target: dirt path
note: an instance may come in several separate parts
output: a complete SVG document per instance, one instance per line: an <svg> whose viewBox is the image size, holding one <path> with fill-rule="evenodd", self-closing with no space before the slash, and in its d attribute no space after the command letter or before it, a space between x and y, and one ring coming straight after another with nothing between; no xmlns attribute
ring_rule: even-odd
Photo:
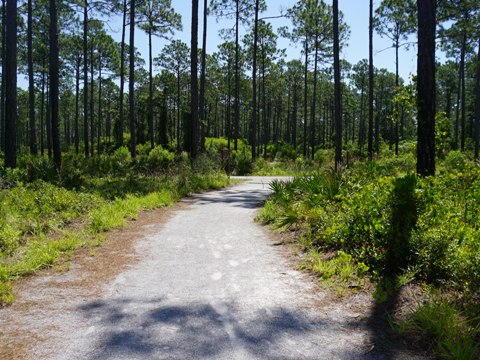
<svg viewBox="0 0 480 360"><path fill-rule="evenodd" d="M277 246L253 220L256 211L267 194L269 178L252 178L249 182L224 190L198 195L183 202L172 211L160 210L146 214L123 230L110 235L106 245L101 247L94 256L83 254L74 259L70 271L46 273L23 282L19 290L19 299L13 307L0 310L0 358L9 359L220 359L412 359L411 355L395 352L376 331L369 328L369 312L373 301L367 294L359 294L344 301L330 302L307 275L295 270L284 255L285 249Z"/></svg>

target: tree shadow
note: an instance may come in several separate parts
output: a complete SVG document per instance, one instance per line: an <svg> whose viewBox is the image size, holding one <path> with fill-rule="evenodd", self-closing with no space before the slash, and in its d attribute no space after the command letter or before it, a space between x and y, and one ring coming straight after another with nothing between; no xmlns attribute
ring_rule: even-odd
<svg viewBox="0 0 480 360"><path fill-rule="evenodd" d="M207 193L196 195L193 199L197 205L220 204L227 204L234 207L238 207L248 209L257 209L262 206L269 193L269 190L235 190L231 189L212 193Z"/></svg>
<svg viewBox="0 0 480 360"><path fill-rule="evenodd" d="M159 359L262 359L274 360L361 359L386 359L388 358L366 353L365 349L359 349L354 346L343 348L335 343L336 339L334 334L340 330L350 332L358 331L358 324L340 324L333 322L327 323L324 319L311 317L296 309L278 307L256 310L241 308L233 301L225 301L218 303L195 302L179 305L168 300L160 299L149 301L121 298L116 300L90 302L80 307L85 317L95 319L95 327L101 330L95 348L94 354L86 358L91 360L152 358ZM324 342L323 336L330 340L324 349L316 343L318 333L323 334L318 341Z"/></svg>
<svg viewBox="0 0 480 360"><path fill-rule="evenodd" d="M378 298L368 320L368 325L372 334L375 344L379 344L379 351L386 353L386 359L396 359L398 353L407 353L407 346L400 341L394 332L392 326L393 315L401 306L401 296L402 286L398 281L398 277L404 273L414 259L411 242L412 234L417 224L419 203L416 193L416 176L412 174L396 179L394 183L394 187L390 197L390 215L389 228L386 234L385 242L386 246L385 265L382 276L377 286L377 294L382 293ZM413 349L408 358L417 359L426 358ZM384 351L389 348L389 352Z"/></svg>

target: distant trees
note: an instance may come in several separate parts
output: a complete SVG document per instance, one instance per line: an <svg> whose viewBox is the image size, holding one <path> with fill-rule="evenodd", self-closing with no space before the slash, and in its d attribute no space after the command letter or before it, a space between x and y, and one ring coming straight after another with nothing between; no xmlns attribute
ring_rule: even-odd
<svg viewBox="0 0 480 360"><path fill-rule="evenodd" d="M148 35L149 61L149 88L148 111L148 127L150 144L153 150L154 145L153 102L153 59L152 36L157 36L167 38L169 34L173 34L175 30L182 30L181 16L171 8L171 0L142 0L140 4L139 11L140 18L138 22L141 29L145 31Z"/></svg>
<svg viewBox="0 0 480 360"><path fill-rule="evenodd" d="M350 32L340 10L333 16L333 7L322 0L301 0L281 14L293 24L276 30L268 18L261 18L266 5L264 0L210 0L204 0L202 51L198 47L198 34L195 48L174 38L173 33L182 26L180 17L168 0L73 0L65 1L25 0L17 10L17 23L11 16L15 1L2 1L2 78L0 90L0 155L6 166L15 167L18 153L47 155L60 167L62 152L74 151L88 158L128 144L133 157L139 144L143 153L158 144L170 149L199 151L204 150L203 139L208 136L226 137L226 148L239 152L244 144L251 148L253 161L260 155L268 159L285 152L293 158L300 154L310 158L321 157L324 149L335 149L337 166L345 153L347 161L353 156L373 158L387 142L398 153L402 142L423 134L426 108L415 110L412 104L416 95L414 85L404 85L399 73L398 51L412 40L409 36L417 26L412 16L412 0L382 0L376 9L370 0L369 15L369 58L352 65L339 56ZM448 60L436 66L435 82L437 91L436 102L441 122L441 157L451 148L472 152L478 159L480 150L480 72L480 36L478 31L480 6L475 0L438 2L437 38ZM373 34L374 29L391 40L395 53L395 72L374 67ZM231 26L220 31L226 42L207 52L207 5L214 16L232 19ZM299 57L285 62L283 49L278 49L280 35L299 45ZM148 46L148 64L143 70L143 60L136 45L136 28L145 32ZM113 16L120 17L121 40L115 41L105 23ZM17 73L26 77L28 89L19 89L16 80ZM160 49L155 48L155 37L170 40ZM249 29L243 37L239 29L243 24ZM425 86L418 76L417 86ZM338 43L334 44L337 29Z"/></svg>

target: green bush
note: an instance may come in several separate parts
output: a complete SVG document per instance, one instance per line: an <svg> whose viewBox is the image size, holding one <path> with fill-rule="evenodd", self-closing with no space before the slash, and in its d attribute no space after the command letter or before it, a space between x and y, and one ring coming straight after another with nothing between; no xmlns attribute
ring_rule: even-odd
<svg viewBox="0 0 480 360"><path fill-rule="evenodd" d="M163 148L160 144L153 149L149 152L147 159L147 163L150 170L155 171L165 170L169 168L173 164L175 155L167 150L163 149Z"/></svg>

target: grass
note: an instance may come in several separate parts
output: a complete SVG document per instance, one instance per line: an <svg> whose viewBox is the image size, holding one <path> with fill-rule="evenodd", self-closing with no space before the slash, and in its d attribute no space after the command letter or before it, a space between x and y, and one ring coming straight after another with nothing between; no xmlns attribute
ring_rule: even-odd
<svg viewBox="0 0 480 360"><path fill-rule="evenodd" d="M8 305L14 301L13 285L16 280L44 268L49 267L68 256L76 249L83 246L92 247L98 246L105 238L102 233L125 225L128 220L136 219L142 210L150 210L170 205L192 192L221 188L229 184L229 179L222 173L209 171L204 173L187 171L168 178L160 177L135 181L129 180L129 184L124 187L125 195L112 198L102 195L114 193L119 188L111 189L119 182L103 179L97 179L91 182L110 184L101 188L101 193L96 189L90 189L90 193L65 189L55 185L38 181L33 185L29 184L25 185L19 184L12 189L0 190L0 206L7 210L0 214L0 305ZM135 192L135 183L141 191ZM148 190L142 184L148 184ZM74 222L73 228L68 226Z"/></svg>
<svg viewBox="0 0 480 360"><path fill-rule="evenodd" d="M420 336L426 339L433 339L434 351L442 357L446 359L469 360L478 359L478 345L476 338L479 334L479 329L474 327L468 319L454 306L447 301L443 300L430 302L416 309L409 318L398 324L397 329L401 334L413 336Z"/></svg>
<svg viewBox="0 0 480 360"><path fill-rule="evenodd" d="M359 162L337 173L327 166L302 177L295 177L292 181L271 183L272 194L258 215L258 220L281 229L293 228L298 236L297 241L307 255L304 268L314 273L329 286L343 291L352 283L360 283L366 276L377 284L374 296L377 303L389 306L407 284L421 284L420 288L434 288L449 293L454 300L446 304L439 295L428 295L437 302L421 306L406 317L405 328L415 332L430 344L436 356L447 359L478 359L479 353L480 308L477 303L480 296L480 211L480 167L463 153L452 151L438 165L437 176L424 178L414 176L415 160L411 151L397 157L392 155L372 162ZM393 304L402 308L402 302Z"/></svg>

